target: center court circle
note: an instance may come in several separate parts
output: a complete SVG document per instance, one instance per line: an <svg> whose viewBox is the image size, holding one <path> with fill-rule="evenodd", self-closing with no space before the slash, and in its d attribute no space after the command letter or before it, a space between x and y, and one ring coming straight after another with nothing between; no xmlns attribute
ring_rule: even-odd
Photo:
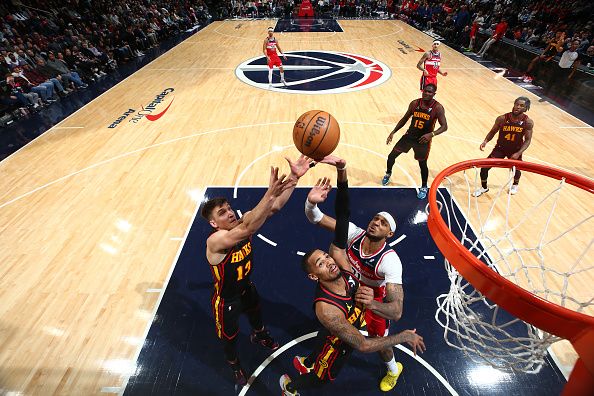
<svg viewBox="0 0 594 396"><path fill-rule="evenodd" d="M365 56L343 52L325 51L289 51L284 54L288 59L282 59L285 73L286 87L281 84L277 69L275 67L272 88L268 83L268 69L266 57L261 56L247 60L240 64L235 71L237 78L247 84L257 88L297 94L331 94L352 92L375 87L385 82L391 77L392 73L388 66L378 60Z"/></svg>

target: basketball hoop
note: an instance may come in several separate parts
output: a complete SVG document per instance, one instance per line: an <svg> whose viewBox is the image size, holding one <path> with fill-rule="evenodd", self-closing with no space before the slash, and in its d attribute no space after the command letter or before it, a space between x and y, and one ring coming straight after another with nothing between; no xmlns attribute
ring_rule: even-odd
<svg viewBox="0 0 594 396"><path fill-rule="evenodd" d="M585 272L594 277L594 265L586 263L587 252L594 244L593 233L594 214L591 196L594 191L594 181L562 170L522 161L495 159L477 159L455 164L442 171L433 181L429 194L428 228L437 246L443 254L451 285L449 292L438 297L436 319L444 329L444 338L448 344L462 350L473 358L479 358L496 367L528 372L537 372L543 364L547 348L560 338L570 340L579 357L564 389L563 395L594 394L594 317L588 314L594 306L594 296L571 295L574 282ZM475 198L471 192L480 187L479 168L504 168L511 171L498 190ZM521 187L535 180L539 194L526 194L512 197L505 189L511 186L515 169L527 172ZM556 217L562 191L576 203L581 202L581 219L567 221L565 213ZM577 249L566 249L575 257L557 259L555 245L568 238L583 244ZM522 336L516 336L511 329L515 326L523 327ZM530 235L517 236L524 225ZM552 192L542 194L543 186L552 186ZM555 256L548 268L546 261L548 255ZM463 208L457 205L462 196L466 203ZM557 268L558 264L567 264L567 270ZM467 173L473 172L475 180L469 180ZM559 290L550 290L553 284L560 285ZM502 174L494 169L491 178ZM444 195L443 187L447 187L449 198ZM518 248L518 240L526 245ZM556 233L551 239L547 233Z"/></svg>

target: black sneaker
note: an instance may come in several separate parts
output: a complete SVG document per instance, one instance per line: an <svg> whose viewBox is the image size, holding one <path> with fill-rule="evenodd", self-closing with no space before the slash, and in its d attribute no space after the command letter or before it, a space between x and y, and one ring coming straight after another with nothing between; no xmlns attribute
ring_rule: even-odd
<svg viewBox="0 0 594 396"><path fill-rule="evenodd" d="M258 344L269 349L273 351L279 348L279 344L271 337L268 330L264 330L260 332L253 331L250 337L251 343Z"/></svg>
<svg viewBox="0 0 594 396"><path fill-rule="evenodd" d="M245 386L247 383L247 377L245 371L240 367L237 369L233 369L235 379L235 383L240 386Z"/></svg>

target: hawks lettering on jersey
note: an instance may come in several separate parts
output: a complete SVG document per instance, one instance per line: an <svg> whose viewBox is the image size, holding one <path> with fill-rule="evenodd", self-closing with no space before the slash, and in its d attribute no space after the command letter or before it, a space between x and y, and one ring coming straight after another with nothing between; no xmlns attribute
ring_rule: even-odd
<svg viewBox="0 0 594 396"><path fill-rule="evenodd" d="M413 111L411 123L407 133L411 137L415 138L419 138L424 134L433 132L436 120L433 110L437 107L438 102L433 99L426 109L422 108L422 99L418 99L416 107Z"/></svg>
<svg viewBox="0 0 594 396"><path fill-rule="evenodd" d="M429 78L430 77L436 77L438 73L440 66L441 57L439 52L435 53L431 51L429 52L430 56L425 60L424 65L425 70L427 70Z"/></svg>
<svg viewBox="0 0 594 396"><path fill-rule="evenodd" d="M521 148L524 142L524 136L525 132L527 115L523 114L519 121L514 121L512 118L512 113L508 113L504 115L504 123L500 126L498 138L496 145L496 147L502 149L506 152L516 152Z"/></svg>
<svg viewBox="0 0 594 396"><path fill-rule="evenodd" d="M227 298L241 294L250 282L249 278L252 268L252 252L251 237L240 242L228 251L223 260L218 265L210 265L214 280L214 294Z"/></svg>

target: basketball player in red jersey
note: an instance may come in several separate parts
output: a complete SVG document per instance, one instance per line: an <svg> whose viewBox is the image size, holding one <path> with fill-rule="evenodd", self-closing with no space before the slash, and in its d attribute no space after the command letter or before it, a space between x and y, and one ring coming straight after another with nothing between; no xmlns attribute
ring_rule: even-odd
<svg viewBox="0 0 594 396"><path fill-rule="evenodd" d="M287 60L277 40L274 36L274 30L271 26L268 29L268 35L265 39L263 43L263 52L266 57L269 70L268 77L269 84L269 88L273 87L272 86L272 81L273 67L276 66L278 67L280 71L281 81L284 86L286 86L286 82L284 76L284 71L282 63L277 53L277 49L286 61Z"/></svg>
<svg viewBox="0 0 594 396"><path fill-rule="evenodd" d="M239 329L239 318L242 313L246 313L253 330L250 340L274 351L280 346L271 337L263 324L260 310L259 297L255 285L249 280L253 269L252 256L252 235L262 226L266 219L283 207L292 193L300 177L308 171L311 160L302 155L296 162L288 160L292 173L287 177L278 175L278 168L272 168L269 187L264 196L254 209L245 213L241 219L237 219L233 210L225 198L214 198L203 204L201 214L214 229L206 241L206 255L214 280L214 288L211 300L217 336L222 342L226 359L234 372L236 383L242 386L246 384L247 380L245 373L240 364L236 349L236 339Z"/></svg>
<svg viewBox="0 0 594 396"><path fill-rule="evenodd" d="M526 97L518 97L514 102L514 106L512 112L498 116L493 126L480 146L480 150L483 151L487 143L498 133L497 143L488 158L507 158L515 160L522 160L522 153L529 147L532 138L534 122L524 113L530 109L530 100ZM481 168L480 174L481 182L481 187L474 192L473 196L477 197L489 191L487 184L488 174L490 168ZM516 169L512 186L510 188L510 194L515 195L518 191L518 185L521 175L521 171Z"/></svg>
<svg viewBox="0 0 594 396"><path fill-rule="evenodd" d="M318 249L311 250L303 257L301 265L308 278L317 282L314 303L315 313L323 327L318 334L316 341L317 347L307 358L296 357L298 370L303 374L292 379L286 374L280 378L280 385L284 396L295 396L302 389L317 387L336 378L340 370L354 349L366 353L390 349L395 345L407 342L412 348L414 353L424 351L425 347L422 337L416 334L414 330L406 330L398 334L384 337L365 337L358 331L364 329L366 317L366 310L375 309L376 302L373 298L373 290L361 284L352 265L347 248L351 225L349 221L349 213L348 184L345 161L333 156L327 156L322 162L336 166L338 175L337 179L338 189L335 204L336 221L323 215L326 222L331 223L335 236L328 253ZM327 178L319 180L308 196L308 200L318 203L325 200L331 187Z"/></svg>
<svg viewBox="0 0 594 396"><path fill-rule="evenodd" d="M387 336L389 332L390 320L396 321L400 319L403 309L402 266L400 259L395 251L387 244L387 240L393 236L396 229L396 223L392 215L387 212L379 212L370 221L365 230L352 223L348 223L347 257L352 269L363 285L367 286L365 290L369 303L365 316L369 337L382 337ZM305 214L310 222L335 233L337 225L335 219L321 212L317 205L325 200L317 192L318 188L314 187L308 196L305 205ZM380 383L380 389L387 391L393 388L402 370L402 363L396 362L391 346L379 351L379 355L386 365L387 373ZM323 162L335 161L339 169L345 161L334 156L327 156ZM299 366L305 366L304 359L297 356L294 365L303 371Z"/></svg>
<svg viewBox="0 0 594 396"><path fill-rule="evenodd" d="M412 120L408 130L396 144L388 156L386 173L382 180L382 185L387 185L390 180L392 169L396 159L401 153L406 152L413 148L415 158L419 163L421 175L421 187L418 192L417 197L420 199L425 199L428 192L427 182L429 173L427 165L427 160L430 150L432 138L446 131L448 127L443 106L438 102L433 99L436 92L436 87L433 83L425 86L422 94L422 98L414 100L409 104L408 110L389 135L385 144L390 144L395 133L404 126L412 115ZM440 127L436 130L434 130L436 120L439 121Z"/></svg>
<svg viewBox="0 0 594 396"><path fill-rule="evenodd" d="M423 55L417 64L417 68L423 72L422 77L421 75L420 88L422 92L426 85L431 84L437 86L437 74L439 73L445 77L449 73L440 71L440 67L441 57L440 53L438 49L440 45L440 41L434 40L432 44L432 50L424 53Z"/></svg>

